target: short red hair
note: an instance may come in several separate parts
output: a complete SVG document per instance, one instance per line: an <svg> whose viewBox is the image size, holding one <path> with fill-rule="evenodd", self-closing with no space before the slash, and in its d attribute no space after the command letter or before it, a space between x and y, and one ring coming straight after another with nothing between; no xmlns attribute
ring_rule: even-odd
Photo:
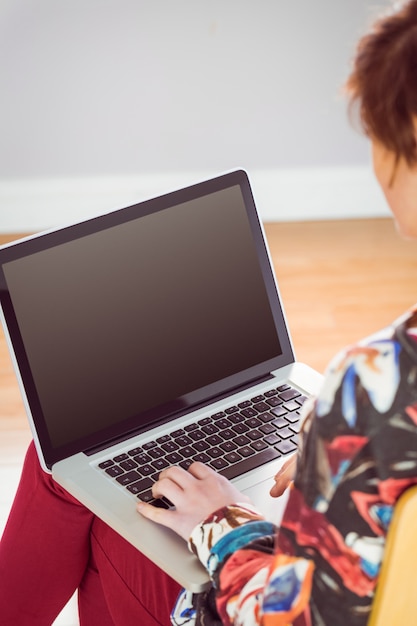
<svg viewBox="0 0 417 626"><path fill-rule="evenodd" d="M377 140L396 155L397 159L403 156L409 165L417 164L417 146L413 119L417 117L417 0L412 0L405 3L397 10L379 19L375 24L372 30L359 41L351 73L345 86L350 97L350 110L357 104L362 128L368 136Z"/></svg>

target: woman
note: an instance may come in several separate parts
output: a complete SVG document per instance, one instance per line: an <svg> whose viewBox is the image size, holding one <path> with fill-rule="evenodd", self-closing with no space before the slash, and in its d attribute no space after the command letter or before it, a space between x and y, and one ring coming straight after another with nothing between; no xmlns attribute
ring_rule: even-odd
<svg viewBox="0 0 417 626"><path fill-rule="evenodd" d="M388 528L395 503L406 488L417 482L417 307L389 328L338 355L329 368L320 395L306 412L295 480L279 531L272 528L228 482L201 464L195 464L186 472L176 466L163 471L154 487L154 495L168 497L176 505L176 510L161 510L142 503L138 508L142 515L171 528L184 538L209 572L214 582L217 611L223 624L266 625L365 625L369 617ZM413 0L376 23L372 31L359 42L353 69L347 83L352 107L358 105L363 128L371 140L374 171L391 209L399 232L406 238L417 238L417 0ZM183 596L176 615L184 608L188 598ZM276 532L273 550L271 535Z"/></svg>
<svg viewBox="0 0 417 626"><path fill-rule="evenodd" d="M214 579L210 593L193 598L181 593L173 613L176 623L214 623L251 625L365 625L369 616L391 514L399 495L417 479L417 311L411 311L389 328L338 355L329 368L319 397L306 408L296 475L280 530L261 517L233 485L200 463L193 464L187 472L176 466L163 471L154 487L155 496L166 496L177 505L175 510L156 509L147 504L139 505L139 513L174 530L185 539ZM40 469L33 446L29 449L18 491L0 547L0 612L2 623L36 626L50 623L78 587L81 625L165 624L179 590L177 585L61 489ZM379 22L371 33L361 41L347 86L353 104L358 103L364 129L371 139L375 172L403 236L417 238L417 152L416 148L417 86L413 71L417 64L417 0L413 0ZM286 483L291 462L272 490L276 496Z"/></svg>

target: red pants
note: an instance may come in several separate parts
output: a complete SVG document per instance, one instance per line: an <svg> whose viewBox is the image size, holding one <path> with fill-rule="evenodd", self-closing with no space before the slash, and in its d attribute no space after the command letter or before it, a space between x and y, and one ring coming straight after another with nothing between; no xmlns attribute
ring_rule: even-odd
<svg viewBox="0 0 417 626"><path fill-rule="evenodd" d="M170 611L179 592L179 585L165 574L144 556L107 526L53 481L52 477L41 470L33 442L28 449L19 486L0 545L0 622L6 626L49 626L78 588L80 626L143 626L168 625Z"/></svg>

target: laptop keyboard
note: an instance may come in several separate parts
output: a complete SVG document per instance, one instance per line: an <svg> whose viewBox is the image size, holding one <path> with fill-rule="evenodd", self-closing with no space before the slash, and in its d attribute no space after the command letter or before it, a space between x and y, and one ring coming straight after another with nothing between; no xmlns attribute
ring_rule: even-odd
<svg viewBox="0 0 417 626"><path fill-rule="evenodd" d="M295 451L297 447L297 436L299 429L300 409L307 397L289 385L285 384L262 394L204 418L114 457L99 463L98 467L130 492L142 500L158 506L168 507L170 503L164 500L155 500L152 495L152 485L158 478L160 471L171 465L179 465L186 469L195 461L200 461L210 466L229 479L239 476L272 460Z"/></svg>

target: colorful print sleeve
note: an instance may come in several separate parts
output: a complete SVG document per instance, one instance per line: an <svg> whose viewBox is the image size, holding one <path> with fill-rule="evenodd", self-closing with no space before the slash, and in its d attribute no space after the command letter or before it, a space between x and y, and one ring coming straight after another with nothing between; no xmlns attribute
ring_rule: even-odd
<svg viewBox="0 0 417 626"><path fill-rule="evenodd" d="M265 584L269 574L270 563L273 556L274 537L276 529L273 524L264 520L261 515L247 505L228 506L216 512L194 530L189 543L191 548L206 567L218 591L216 600L217 608L223 624L233 623L234 615L239 614L241 619L245 616L244 624L257 624L258 594ZM222 567L225 562L229 563L227 570ZM218 577L219 573L223 574L220 582Z"/></svg>
<svg viewBox="0 0 417 626"><path fill-rule="evenodd" d="M219 621L213 616L205 620L205 624L223 623L244 626L365 626L368 620L383 554L386 535L396 502L405 489L417 482L417 308L389 328L338 355L328 369L321 392L310 408L302 432L302 451L299 455L297 473L284 515L272 549L273 526L252 510L239 505L216 512L193 532L190 544L212 576Z"/></svg>

